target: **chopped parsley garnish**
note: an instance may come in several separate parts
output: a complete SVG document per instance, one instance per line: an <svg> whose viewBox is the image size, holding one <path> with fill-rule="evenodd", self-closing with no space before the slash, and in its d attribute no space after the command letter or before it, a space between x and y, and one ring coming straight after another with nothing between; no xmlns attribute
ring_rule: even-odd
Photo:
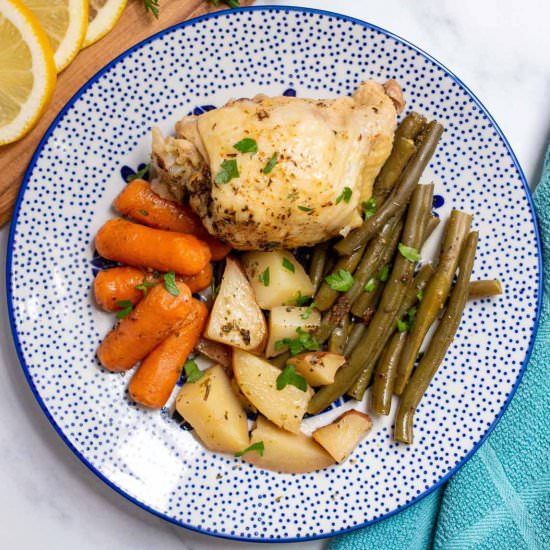
<svg viewBox="0 0 550 550"><path fill-rule="evenodd" d="M422 301L424 295L422 290L419 290L416 296L418 301Z"/></svg>
<svg viewBox="0 0 550 550"><path fill-rule="evenodd" d="M407 316L406 320L397 320L396 324L399 332L405 332L410 330L413 326L415 322L417 310L417 306L412 306L407 312Z"/></svg>
<svg viewBox="0 0 550 550"><path fill-rule="evenodd" d="M147 210L141 209L137 211L139 212L137 213L143 214L141 215L148 216L149 214L149 212Z"/></svg>
<svg viewBox="0 0 550 550"><path fill-rule="evenodd" d="M307 213L312 212L313 210L312 208L301 205L300 206L299 204L298 209Z"/></svg>
<svg viewBox="0 0 550 550"><path fill-rule="evenodd" d="M176 283L175 274L174 272L168 272L163 275L164 287L170 294L177 297L180 293L179 289Z"/></svg>
<svg viewBox="0 0 550 550"><path fill-rule="evenodd" d="M399 332L404 332L408 331L409 327L407 322L398 319L396 322L396 325Z"/></svg>
<svg viewBox="0 0 550 550"><path fill-rule="evenodd" d="M287 365L281 373L276 380L276 386L279 391L284 389L288 385L292 385L304 392L307 391L307 383L304 377L296 372L296 369L294 365Z"/></svg>
<svg viewBox="0 0 550 550"><path fill-rule="evenodd" d="M319 343L314 336L299 327L295 330L298 336L292 339L290 338L285 338L276 342L275 347L276 351L280 351L288 346L292 357L304 351L318 351L320 347Z"/></svg>
<svg viewBox="0 0 550 550"><path fill-rule="evenodd" d="M377 274L378 281L385 282L389 279L390 266L388 263L381 268Z"/></svg>
<svg viewBox="0 0 550 550"><path fill-rule="evenodd" d="M126 182L129 183L137 179L142 179L148 171L150 167L150 165L148 164L145 166L140 170L139 170L134 174L130 175L126 177Z"/></svg>
<svg viewBox="0 0 550 550"><path fill-rule="evenodd" d="M268 287L270 283L270 270L268 266L258 277L259 282L263 284L266 287Z"/></svg>
<svg viewBox="0 0 550 550"><path fill-rule="evenodd" d="M244 138L232 146L237 150L242 153L256 153L258 150L257 142L251 138Z"/></svg>
<svg viewBox="0 0 550 550"><path fill-rule="evenodd" d="M340 203L343 200L345 203L349 203L353 193L352 189L348 187L344 187L344 188L341 194L337 197L336 201L336 205Z"/></svg>
<svg viewBox="0 0 550 550"><path fill-rule="evenodd" d="M366 283L366 284L364 288L365 291L371 293L369 292L373 292L377 287L377 283L376 279L372 278Z"/></svg>
<svg viewBox="0 0 550 550"><path fill-rule="evenodd" d="M366 201L362 203L362 207L364 214L364 216L365 220L366 220L373 216L376 212L376 201L375 197L371 197Z"/></svg>
<svg viewBox="0 0 550 550"><path fill-rule="evenodd" d="M354 278L350 272L344 269L340 269L339 271L331 274L324 278L331 289L341 292L347 292L352 286L354 282Z"/></svg>
<svg viewBox="0 0 550 550"><path fill-rule="evenodd" d="M289 271L293 273L295 272L295 265L290 261L286 258L283 258L282 263L283 267Z"/></svg>
<svg viewBox="0 0 550 550"><path fill-rule="evenodd" d="M117 306L121 308L120 311L117 312L116 317L118 319L122 319L126 317L132 312L133 308L133 303L129 300L123 300L117 302Z"/></svg>
<svg viewBox="0 0 550 550"><path fill-rule="evenodd" d="M153 282L147 281L147 276L144 276L142 281L143 282L135 286L136 289L141 291L145 297L147 295L149 288L151 288L157 284L157 281Z"/></svg>
<svg viewBox="0 0 550 550"><path fill-rule="evenodd" d="M143 0L146 11L151 11L151 12L158 20L159 10L159 0Z"/></svg>
<svg viewBox="0 0 550 550"><path fill-rule="evenodd" d="M273 169L277 163L278 154L275 152L262 170L263 174L269 174Z"/></svg>
<svg viewBox="0 0 550 550"><path fill-rule="evenodd" d="M412 262L417 262L421 260L421 256L420 252L416 249L412 247L407 246L402 243L398 243L398 249L402 256L408 260Z"/></svg>
<svg viewBox="0 0 550 550"><path fill-rule="evenodd" d="M265 448L264 443L263 441L259 441L254 443L245 449L236 453L235 452L235 457L240 457L249 452L255 451L259 453L261 457L262 456L263 456Z"/></svg>
<svg viewBox="0 0 550 550"><path fill-rule="evenodd" d="M290 199L298 197L299 193L297 190L296 192L290 193L287 195L287 199Z"/></svg>
<svg viewBox="0 0 550 550"><path fill-rule="evenodd" d="M239 173L236 159L227 159L222 161L219 172L215 175L215 184L224 184L228 183L231 179L239 177Z"/></svg>
<svg viewBox="0 0 550 550"><path fill-rule="evenodd" d="M192 359L188 359L184 364L184 368L186 376L186 382L193 383L197 381L203 377L204 372L200 370L196 362Z"/></svg>
<svg viewBox="0 0 550 550"><path fill-rule="evenodd" d="M217 7L222 2L224 3L231 8L236 8L240 7L239 0L210 0L213 5Z"/></svg>
<svg viewBox="0 0 550 550"><path fill-rule="evenodd" d="M295 305L298 306L303 306L307 305L307 304L311 298L310 296L303 296L299 290L297 296L295 300Z"/></svg>
<svg viewBox="0 0 550 550"><path fill-rule="evenodd" d="M316 306L315 302L312 302L307 308L305 312L302 314L300 315L301 319L306 320L310 317L313 311Z"/></svg>

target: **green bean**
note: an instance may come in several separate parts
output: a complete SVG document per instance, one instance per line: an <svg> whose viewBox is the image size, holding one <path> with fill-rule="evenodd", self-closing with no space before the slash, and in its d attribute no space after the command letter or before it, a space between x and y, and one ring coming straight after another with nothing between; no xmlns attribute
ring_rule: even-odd
<svg viewBox="0 0 550 550"><path fill-rule="evenodd" d="M386 222L396 214L409 200L424 170L428 164L434 152L443 131L443 126L433 120L428 126L425 137L403 172L396 186L392 191L380 209L379 209L358 228L348 234L345 238L335 245L336 251L341 255L349 255L352 251L357 249L379 231Z"/></svg>
<svg viewBox="0 0 550 550"><path fill-rule="evenodd" d="M458 265L459 257L470 228L472 216L454 209L446 226L446 233L441 250L439 264L435 273L427 286L417 312L415 322L405 345L399 366L394 388L394 392L398 395L402 393L411 373L421 345L428 330L443 307L448 296L452 281Z"/></svg>
<svg viewBox="0 0 550 550"><path fill-rule="evenodd" d="M349 316L346 315L340 324L335 328L330 337L328 351L342 355L344 348L346 344L347 336L347 332L349 324Z"/></svg>
<svg viewBox="0 0 550 550"><path fill-rule="evenodd" d="M328 310L334 303L339 296L339 292L331 288L324 279L314 299L317 309L324 311ZM341 270L345 270L353 274L362 258L366 245L364 245L349 256L343 256L338 259L332 270L333 273L337 272Z"/></svg>
<svg viewBox="0 0 550 550"><path fill-rule="evenodd" d="M412 111L403 120L397 129L394 138L394 142L400 138L415 139L417 136L426 125L426 119L424 116Z"/></svg>
<svg viewBox="0 0 550 550"><path fill-rule="evenodd" d="M391 153L380 171L374 183L373 192L374 201L377 206L381 205L394 187L408 162L417 149L413 140L403 137L395 138Z"/></svg>
<svg viewBox="0 0 550 550"><path fill-rule="evenodd" d="M424 355L412 376L408 382L400 400L395 423L395 439L405 443L413 443L413 423L415 411L418 406L455 336L458 329L468 296L469 282L474 262L478 237L477 232L471 232L468 236L460 259L458 279L452 291L446 312L439 324Z"/></svg>
<svg viewBox="0 0 550 550"><path fill-rule="evenodd" d="M424 243L429 238L435 229L439 226L440 222L440 218L437 217L433 215L431 215L428 220L426 226L425 230Z"/></svg>
<svg viewBox="0 0 550 550"><path fill-rule="evenodd" d="M309 276L313 286L313 293L315 293L322 281L326 262L327 260L327 251L329 246L328 242L317 244L313 249L313 250L309 268Z"/></svg>
<svg viewBox="0 0 550 550"><path fill-rule="evenodd" d="M284 367L287 361L290 357L290 351L286 351L281 354L277 356L270 359L269 362L275 366L282 368Z"/></svg>
<svg viewBox="0 0 550 550"><path fill-rule="evenodd" d="M361 322L353 323L353 327L350 333L343 353L345 357L349 357L350 354L359 342L364 334L367 327L365 323Z"/></svg>
<svg viewBox="0 0 550 550"><path fill-rule="evenodd" d="M478 281L474 281L470 282L469 289L469 298L474 299L491 297L496 296L502 294L503 290L501 282L498 280L482 280Z"/></svg>
<svg viewBox="0 0 550 550"><path fill-rule="evenodd" d="M321 411L333 401L345 393L353 384L363 370L368 369L371 373L374 365L385 344L385 338L390 326L394 324L396 316L414 271L415 264L407 259L402 255L398 253L390 277L384 289L380 304L362 339L352 352L348 363L339 369L332 384L324 386L312 398L308 407L308 412L315 414ZM407 246L418 248L422 239L425 223L431 207L433 192L433 185L419 185L413 194L402 236L402 242Z"/></svg>
<svg viewBox="0 0 550 550"><path fill-rule="evenodd" d="M393 392L393 384L400 356L406 340L407 332L394 332L388 344L382 354L376 366L371 395L371 407L374 412L381 415L389 415L391 408L391 404Z"/></svg>
<svg viewBox="0 0 550 550"><path fill-rule="evenodd" d="M434 275L434 270L430 264L425 264L411 282L405 293L403 300L396 316L396 320L401 319L407 314L411 307L415 305L418 301L419 293L423 291L430 279ZM348 394L357 400L361 400L371 378L371 374L366 369L358 378L350 389ZM385 338L386 342L396 329L396 325L395 323L388 328L389 332ZM391 387L393 389L395 374L392 374Z"/></svg>
<svg viewBox="0 0 550 550"><path fill-rule="evenodd" d="M366 283L376 272L380 259L384 257L385 249L394 242L394 232L400 233L402 225L401 219L394 218L386 224L379 235L369 243L361 261L354 274L354 282L350 290L340 296L334 305L323 315L320 326L315 335L317 339L321 344L327 341L335 326L339 324L344 315L348 313L356 297L361 293L362 289Z"/></svg>

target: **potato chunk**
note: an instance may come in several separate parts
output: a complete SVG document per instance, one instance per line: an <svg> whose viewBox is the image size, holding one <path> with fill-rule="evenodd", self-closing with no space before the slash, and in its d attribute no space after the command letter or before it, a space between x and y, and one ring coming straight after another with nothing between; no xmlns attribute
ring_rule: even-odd
<svg viewBox="0 0 550 550"><path fill-rule="evenodd" d="M300 425L307 408L308 403L313 394L313 390L308 386L305 392L292 385L287 385L281 390L277 390L276 381L282 371L262 358L235 348L233 356L233 368L236 380L243 394L261 413L278 426L294 433L300 432Z"/></svg>
<svg viewBox="0 0 550 550"><path fill-rule="evenodd" d="M196 434L206 447L214 451L234 453L246 448L249 443L247 420L245 412L233 390L229 379L219 364L204 371L204 375L194 383L186 382L181 389L176 400L176 409L181 416L193 426Z"/></svg>
<svg viewBox="0 0 550 550"><path fill-rule="evenodd" d="M309 437L302 433L292 434L277 427L262 416L258 416L256 426L251 435L251 444L262 441L264 445L263 455L255 451L246 453L242 458L260 468L286 473L306 473L322 469L334 464L334 459Z"/></svg>
<svg viewBox="0 0 550 550"><path fill-rule="evenodd" d="M261 310L256 302L252 288L237 261L227 257L226 266L220 288L212 309L210 317L204 336L214 341L252 351L261 351L265 343L267 329L265 319Z"/></svg>
<svg viewBox="0 0 550 550"><path fill-rule="evenodd" d="M341 463L348 457L363 438L370 430L372 426L371 416L352 409L341 415L335 422L317 429L312 435L314 440L318 442L337 462Z"/></svg>
<svg viewBox="0 0 550 550"><path fill-rule="evenodd" d="M311 296L313 292L313 288L310 278L301 265L290 252L281 250L266 252L248 252L243 257L243 266L253 288L258 303L262 309L271 309L281 305L294 303L298 295Z"/></svg>
<svg viewBox="0 0 550 550"><path fill-rule="evenodd" d="M319 311L315 310L309 312L307 307L285 306L279 306L272 309L270 313L269 324L269 335L265 353L266 357L273 357L287 350L289 346L283 345L277 346L277 342L284 340L286 338L295 339L298 335L298 329L311 333L320 325L321 318Z"/></svg>
<svg viewBox="0 0 550 550"><path fill-rule="evenodd" d="M310 385L315 387L330 384L334 381L335 375L338 369L345 364L346 360L343 356L335 353L327 352L306 352L298 355L289 359L287 363L295 366L297 371L303 376Z"/></svg>

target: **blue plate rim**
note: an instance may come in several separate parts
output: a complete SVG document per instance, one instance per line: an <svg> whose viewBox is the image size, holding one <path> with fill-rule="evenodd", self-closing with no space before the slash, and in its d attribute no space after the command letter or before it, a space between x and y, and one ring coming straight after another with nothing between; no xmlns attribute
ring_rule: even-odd
<svg viewBox="0 0 550 550"><path fill-rule="evenodd" d="M487 109L472 91L447 67L423 50L402 37L374 24L346 15L330 11L296 6L250 6L231 10L226 9L196 17L169 27L145 39L123 52L92 76L71 98L51 123L35 151L27 169L17 197L10 226L7 250L6 275L6 296L10 329L20 364L33 395L53 428L76 457L93 473L117 493L146 511L168 522L201 534L243 542L274 543L286 543L311 541L345 534L374 524L398 513L421 500L446 483L479 449L499 422L514 396L520 383L532 353L539 325L542 304L543 276L542 248L538 221L531 192L520 164L506 137ZM32 172L46 142L65 114L88 88L120 61L143 46L175 30L217 17L224 17L231 13L241 11L295 11L328 16L354 23L381 33L411 48L443 70L451 79L465 90L472 100L491 123L504 143L520 176L528 202L534 226L538 260L538 283L535 319L528 349L516 381L506 401L493 422L481 438L453 469L431 487L405 504L386 514L358 525L332 532L301 537L281 538L249 538L225 534L183 523L156 510L135 498L113 483L90 463L70 442L49 412L33 382L24 358L15 324L12 290L12 267L13 245L21 203Z"/></svg>

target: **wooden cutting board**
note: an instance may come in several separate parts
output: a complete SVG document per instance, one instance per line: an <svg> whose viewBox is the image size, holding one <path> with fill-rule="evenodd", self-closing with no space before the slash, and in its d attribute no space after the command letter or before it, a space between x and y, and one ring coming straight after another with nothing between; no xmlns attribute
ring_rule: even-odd
<svg viewBox="0 0 550 550"><path fill-rule="evenodd" d="M56 88L52 101L33 130L18 142L0 147L0 227L9 221L19 188L30 160L42 137L56 116L66 103L84 83L105 65L117 56L138 42L168 27L187 19L224 8L223 4L217 9L211 3L204 0L161 0L159 18L155 19L151 13L145 10L142 0L128 0L127 6L113 30L101 40L80 52L72 63L58 76ZM254 0L240 0L240 4L244 6L252 4Z"/></svg>

